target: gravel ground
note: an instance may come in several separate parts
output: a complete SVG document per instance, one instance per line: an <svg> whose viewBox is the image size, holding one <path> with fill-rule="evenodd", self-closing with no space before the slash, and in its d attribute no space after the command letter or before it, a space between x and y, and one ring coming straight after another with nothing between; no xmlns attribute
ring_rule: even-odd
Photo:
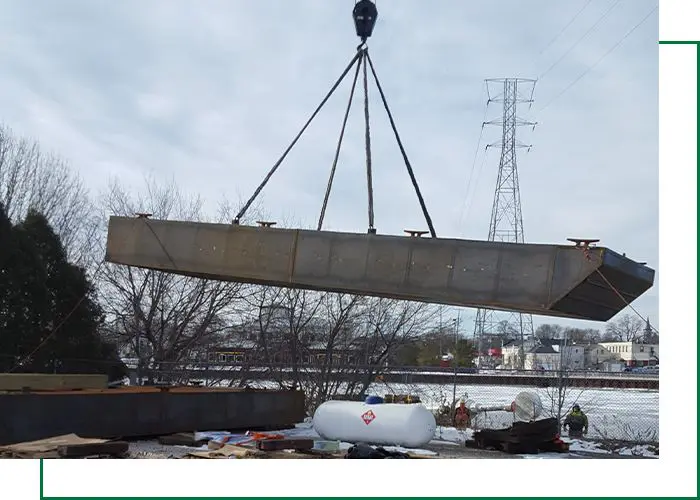
<svg viewBox="0 0 700 500"><path fill-rule="evenodd" d="M207 450L206 445L200 448L182 446L162 445L156 440L149 440L145 441L134 441L129 443L129 457L137 459L180 459L192 451L198 451Z"/></svg>
<svg viewBox="0 0 700 500"><path fill-rule="evenodd" d="M438 457L444 459L477 459L481 458L496 459L516 459L521 457L517 455L512 455L497 451L474 449L448 442L432 441L424 447L425 449L438 453Z"/></svg>
<svg viewBox="0 0 700 500"><path fill-rule="evenodd" d="M437 458L444 459L555 459L589 459L593 458L602 459L633 459L641 457L618 455L611 455L581 451L565 453L543 453L535 455L513 455L497 451L474 449L448 442L431 441L424 449L437 453ZM207 450L206 446L199 448L181 446L161 445L155 439L146 441L135 441L130 443L129 458L138 459L181 459L191 451Z"/></svg>
<svg viewBox="0 0 700 500"><path fill-rule="evenodd" d="M556 453L552 452L533 454L514 455L498 451L476 449L465 445L465 441L472 440L472 430L459 431L453 428L438 427L434 439L420 449L438 454L436 458L447 459L477 459L481 458L500 459L586 459L595 458L608 459L631 458L650 458L621 454L614 454L596 451L593 442L587 441L575 440L571 443L572 449L567 453ZM208 450L207 445L198 448L182 446L162 445L156 440L131 441L129 457L138 459L169 458L180 459L185 457L189 452L196 451ZM308 421L297 425L294 429L279 431L289 437L320 439ZM351 443L341 443L341 450L349 449ZM395 451L407 451L404 449L399 449ZM420 450L413 451L420 454Z"/></svg>

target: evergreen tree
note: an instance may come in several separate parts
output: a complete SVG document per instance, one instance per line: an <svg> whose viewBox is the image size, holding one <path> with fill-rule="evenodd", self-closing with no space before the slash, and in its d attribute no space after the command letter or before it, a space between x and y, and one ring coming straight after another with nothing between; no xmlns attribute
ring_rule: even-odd
<svg viewBox="0 0 700 500"><path fill-rule="evenodd" d="M45 272L36 252L20 227L10 225L9 236L7 230L9 220L0 221L3 240L7 239L7 244L3 243L2 261L3 275L2 293L3 311L2 329L0 333L0 359L3 371L7 371L11 369L40 342L48 319L46 304Z"/></svg>
<svg viewBox="0 0 700 500"><path fill-rule="evenodd" d="M60 240L43 215L31 210L25 220L11 230L11 241L9 257L5 259L9 270L6 326L0 321L0 346L14 354L13 364L27 355L32 354L19 369L23 371L58 373L106 373L112 378L122 377L126 371L114 347L100 338L98 330L103 321L102 310L93 298L94 290L83 269L68 262L66 252Z"/></svg>
<svg viewBox="0 0 700 500"><path fill-rule="evenodd" d="M12 343L8 333L8 327L10 320L10 295L13 283L12 279L10 263L14 254L14 240L12 232L12 224L5 210L4 205L0 202L0 372L9 370L13 362L12 351L11 347Z"/></svg>

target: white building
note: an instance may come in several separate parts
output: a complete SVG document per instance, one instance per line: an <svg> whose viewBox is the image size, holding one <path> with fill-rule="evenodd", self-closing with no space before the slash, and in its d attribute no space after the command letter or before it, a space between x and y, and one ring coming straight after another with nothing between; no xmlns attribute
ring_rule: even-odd
<svg viewBox="0 0 700 500"><path fill-rule="evenodd" d="M585 366L585 350L583 345L569 345L559 340L543 340L539 341L530 340L523 343L524 370L557 370L562 366L568 370L582 370ZM519 369L520 342L515 341L503 346L502 350L503 358L503 369Z"/></svg>
<svg viewBox="0 0 700 500"><path fill-rule="evenodd" d="M599 362L603 362L612 360L624 363L627 367L634 367L654 365L659 365L659 344L644 344L629 342L602 342L591 347L594 352L591 357L591 361Z"/></svg>

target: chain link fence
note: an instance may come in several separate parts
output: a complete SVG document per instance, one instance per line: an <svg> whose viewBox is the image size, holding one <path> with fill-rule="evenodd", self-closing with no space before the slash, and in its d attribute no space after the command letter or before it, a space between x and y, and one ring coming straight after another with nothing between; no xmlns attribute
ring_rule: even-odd
<svg viewBox="0 0 700 500"><path fill-rule="evenodd" d="M440 424L448 427L453 425L454 408L460 401L471 402L490 409L474 413L471 418L470 427L474 430L485 428L506 428L513 424L514 414L509 409L519 392L526 391L537 395L542 403L542 409L539 417L556 417L562 422L576 403L588 418L588 429L587 438L603 441L616 441L643 444L656 444L659 438L659 389L631 389L620 379L611 381L610 386L605 388L567 385L565 378L561 385L553 378L537 385L513 385L513 381L504 377L500 384L466 384L374 383L369 392L381 394L405 394L419 400L437 416Z"/></svg>
<svg viewBox="0 0 700 500"><path fill-rule="evenodd" d="M339 380L332 398L361 400L368 395L382 396L387 401L419 401L434 413L440 429L454 427L454 410L461 400L487 409L472 413L468 427L472 431L488 428L495 429L506 428L513 424L514 414L508 410L518 394L524 391L536 394L543 405L537 418L556 417L561 423L576 403L589 419L586 440L598 442L614 451L615 447L632 444L659 446L659 405L658 374L594 372L568 372L475 370L470 368L382 367L381 371L366 388L345 381L351 370L339 365L323 371L317 366L296 366L280 365L255 366L231 363L183 362L140 363L135 359L124 359L129 374L123 383L141 384L192 385L211 387L241 387L277 389L292 386L294 377L308 384L323 376ZM60 359L45 371L59 373L96 372L106 363L100 360ZM354 372L362 372L362 367L352 366Z"/></svg>

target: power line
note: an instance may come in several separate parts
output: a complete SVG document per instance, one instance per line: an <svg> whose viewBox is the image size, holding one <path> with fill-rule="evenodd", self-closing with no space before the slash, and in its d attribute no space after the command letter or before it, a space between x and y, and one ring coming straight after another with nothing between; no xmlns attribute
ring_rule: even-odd
<svg viewBox="0 0 700 500"><path fill-rule="evenodd" d="M573 49L595 29L622 0L615 0L613 3L602 15L564 54L551 65L548 69L541 74L538 80L542 79L542 78L559 64Z"/></svg>
<svg viewBox="0 0 700 500"><path fill-rule="evenodd" d="M475 168L477 160L479 150L484 131L485 121L488 111L488 100L485 107L485 109L478 141L475 150L473 161L468 179L465 195L464 201L462 204L458 225L458 228L461 228L463 220L465 213L465 209L467 205L467 201L469 200L469 192L472 181Z"/></svg>
<svg viewBox="0 0 700 500"><path fill-rule="evenodd" d="M627 38L649 18L658 8L658 4L649 12L619 40L601 57L593 64L590 66L556 96L551 100L542 108L538 111L541 112L549 106L553 102L574 86L579 81L586 75L604 59L618 47L622 44L625 39Z"/></svg>
<svg viewBox="0 0 700 500"><path fill-rule="evenodd" d="M476 192L484 165L485 165L488 154L488 149L486 149L479 168L477 171L477 174L475 184L475 192ZM472 196L469 200L464 214L466 218L469 215L475 196Z"/></svg>
<svg viewBox="0 0 700 500"><path fill-rule="evenodd" d="M540 51L539 56L543 53L553 44L578 17L586 8L593 0L588 0L583 6L559 32L555 37L551 39L549 43Z"/></svg>

